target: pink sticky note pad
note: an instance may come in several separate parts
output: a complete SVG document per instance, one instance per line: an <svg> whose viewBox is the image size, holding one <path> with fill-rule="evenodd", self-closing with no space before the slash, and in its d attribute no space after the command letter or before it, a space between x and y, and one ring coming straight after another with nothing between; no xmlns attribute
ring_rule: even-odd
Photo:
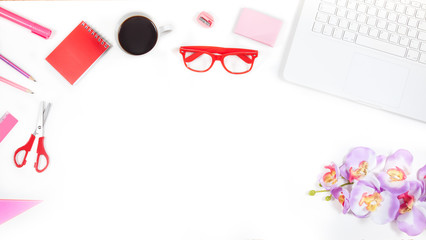
<svg viewBox="0 0 426 240"><path fill-rule="evenodd" d="M0 117L0 142L2 142L2 141L16 124L19 121L9 113L5 113L1 119Z"/></svg>
<svg viewBox="0 0 426 240"><path fill-rule="evenodd" d="M251 9L243 8L234 30L235 33L249 38L260 42L273 47L275 43L282 25L282 21L276 18L272 17Z"/></svg>
<svg viewBox="0 0 426 240"><path fill-rule="evenodd" d="M36 200L18 200L4 199L0 199L0 224L2 224L7 221L24 212L33 207L41 202L42 201Z"/></svg>

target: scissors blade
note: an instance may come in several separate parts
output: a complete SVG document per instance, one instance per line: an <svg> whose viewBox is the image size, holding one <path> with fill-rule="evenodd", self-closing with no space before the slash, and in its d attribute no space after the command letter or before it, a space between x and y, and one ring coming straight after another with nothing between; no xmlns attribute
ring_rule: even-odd
<svg viewBox="0 0 426 240"><path fill-rule="evenodd" d="M34 135L37 136L43 136L44 134L44 122L46 118L45 115L45 103L44 101L40 103L40 107L38 116L36 128L34 132Z"/></svg>
<svg viewBox="0 0 426 240"><path fill-rule="evenodd" d="M44 118L43 116L43 124L46 122L48 115L50 111L51 105L51 103L48 103L46 107L44 107L43 114Z"/></svg>

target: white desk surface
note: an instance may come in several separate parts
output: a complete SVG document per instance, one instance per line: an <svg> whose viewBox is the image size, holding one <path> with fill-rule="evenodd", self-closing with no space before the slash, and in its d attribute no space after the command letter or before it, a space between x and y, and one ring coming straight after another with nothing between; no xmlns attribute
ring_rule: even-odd
<svg viewBox="0 0 426 240"><path fill-rule="evenodd" d="M417 169L426 162L426 124L287 83L278 76L297 1L256 0L212 1L167 1L95 2L1 2L1 6L27 17L54 30L53 38L46 40L4 19L0 19L0 51L36 78L38 83L31 82L0 61L0 74L32 89L36 95L26 94L5 85L0 85L0 113L10 111L20 122L0 145L0 198L27 199L42 199L43 203L0 226L0 238L9 240L52 239L243 240L259 239L270 240L293 239L425 239L426 232L416 237L409 237L397 229L396 224L376 225L368 219L359 219L352 215L343 215L337 202L326 202L323 195L309 197L308 191L316 188L318 176L323 166L333 161L339 164L351 148L362 145L370 147L384 155L402 148L410 150L415 158L413 168ZM113 46L75 86L70 86L44 59L81 20L85 20L110 42ZM259 49L259 56L251 73L239 76L229 74L218 63L208 73L194 73L185 68L177 49L182 45L210 45ZM145 56L135 57L124 54L117 45L114 34L119 19L127 12L142 11L154 17L159 24L174 24L174 31L162 38L154 51ZM26 168L16 169L12 159L15 149L25 143L33 130L40 100L51 101L53 105L46 126L46 147L52 162L46 172L38 175L32 166L34 155L30 155ZM237 35L232 31L242 7L249 7L282 19L284 23L276 45L272 48ZM193 19L203 10L211 13L217 20L213 29L203 29Z"/></svg>

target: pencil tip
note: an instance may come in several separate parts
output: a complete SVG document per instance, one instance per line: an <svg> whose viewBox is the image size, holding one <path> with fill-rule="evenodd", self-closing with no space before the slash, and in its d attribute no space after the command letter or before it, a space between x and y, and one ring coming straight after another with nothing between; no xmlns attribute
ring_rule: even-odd
<svg viewBox="0 0 426 240"><path fill-rule="evenodd" d="M29 79L35 82L37 81L31 76L30 75Z"/></svg>

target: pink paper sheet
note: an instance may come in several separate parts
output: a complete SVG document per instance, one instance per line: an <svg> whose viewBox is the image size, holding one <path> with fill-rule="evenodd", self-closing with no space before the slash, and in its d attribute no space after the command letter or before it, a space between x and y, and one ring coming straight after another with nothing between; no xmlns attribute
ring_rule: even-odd
<svg viewBox="0 0 426 240"><path fill-rule="evenodd" d="M40 200L18 200L4 199L0 199L0 224L2 224L7 221L24 212L33 207L41 202Z"/></svg>
<svg viewBox="0 0 426 240"><path fill-rule="evenodd" d="M273 47L275 43L282 25L282 21L276 18L272 17L251 9L243 8L234 30L235 33L249 38L260 42Z"/></svg>

